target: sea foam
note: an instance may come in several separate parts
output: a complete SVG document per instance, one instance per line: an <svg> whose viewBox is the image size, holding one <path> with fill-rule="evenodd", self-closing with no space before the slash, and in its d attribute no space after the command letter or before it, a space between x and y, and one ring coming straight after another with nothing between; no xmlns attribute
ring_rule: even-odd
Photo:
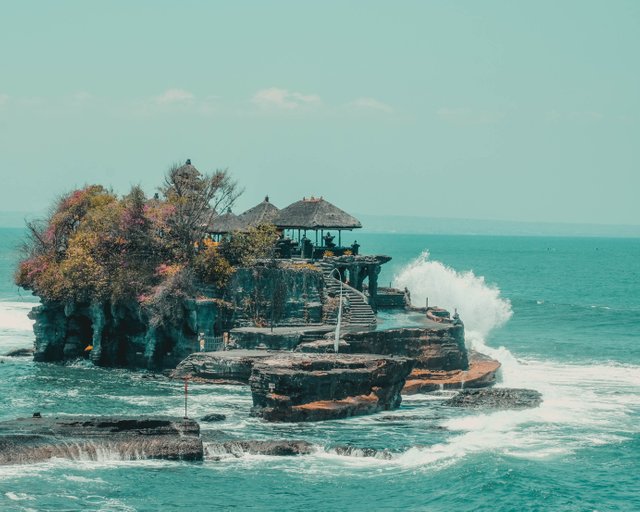
<svg viewBox="0 0 640 512"><path fill-rule="evenodd" d="M452 311L457 308L465 325L467 345L502 362L499 386L534 388L543 394L543 402L540 407L519 411L486 411L443 421L442 425L455 434L449 440L429 447L418 447L410 449L390 462L404 466L431 468L444 467L471 454L489 452L499 452L505 455L535 459L559 456L585 447L620 442L640 431L632 417L640 408L640 370L639 366L614 364L582 365L516 358L506 347L493 347L486 343L490 332L506 323L513 314L509 300L503 297L498 286L487 284L484 279L470 271L460 272L440 262L429 260L429 253L425 251L398 273L394 281L396 287L406 287L410 290L414 304L424 304L428 296L430 304L440 306Z"/></svg>
<svg viewBox="0 0 640 512"><path fill-rule="evenodd" d="M509 300L502 297L498 287L487 284L483 276L477 276L471 271L459 272L438 261L430 260L429 251L424 251L419 257L405 267L396 275L393 283L395 287L402 288L406 287L410 290L413 304L419 306L425 304L427 297L430 305L442 307L453 312L457 309L465 324L467 332L472 332L484 337L493 329L505 324L513 314Z"/></svg>
<svg viewBox="0 0 640 512"><path fill-rule="evenodd" d="M33 321L27 317L29 311L38 303L28 302L0 302L0 330L21 331L31 331L33 326Z"/></svg>

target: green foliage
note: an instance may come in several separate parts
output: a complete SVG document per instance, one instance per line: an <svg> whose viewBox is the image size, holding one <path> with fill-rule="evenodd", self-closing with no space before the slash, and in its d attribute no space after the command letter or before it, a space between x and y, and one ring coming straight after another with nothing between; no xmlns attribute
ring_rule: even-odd
<svg viewBox="0 0 640 512"><path fill-rule="evenodd" d="M225 288L234 271L234 268L225 257L220 254L220 248L215 245L205 245L203 249L198 252L194 260L194 270L197 278L204 283L209 285L213 285L219 289Z"/></svg>
<svg viewBox="0 0 640 512"><path fill-rule="evenodd" d="M237 232L223 241L220 246L220 253L232 266L249 266L255 263L256 260L261 259L274 258L275 250L275 245L278 239L278 234L274 225L263 225L250 228L245 232Z"/></svg>

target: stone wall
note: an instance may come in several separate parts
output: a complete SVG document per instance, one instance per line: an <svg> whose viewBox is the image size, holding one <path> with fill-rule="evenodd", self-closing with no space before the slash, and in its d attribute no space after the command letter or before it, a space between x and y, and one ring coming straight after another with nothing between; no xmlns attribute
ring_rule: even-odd
<svg viewBox="0 0 640 512"><path fill-rule="evenodd" d="M323 318L323 305L326 296L324 279L320 271L302 266L300 268L265 265L239 269L234 273L229 286L229 299L235 310L234 324L241 327L258 326L289 326L321 323Z"/></svg>

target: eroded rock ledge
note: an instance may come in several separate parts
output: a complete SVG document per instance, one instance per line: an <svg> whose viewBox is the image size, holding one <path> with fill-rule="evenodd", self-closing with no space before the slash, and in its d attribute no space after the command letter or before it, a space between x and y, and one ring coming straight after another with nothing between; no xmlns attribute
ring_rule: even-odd
<svg viewBox="0 0 640 512"><path fill-rule="evenodd" d="M21 418L0 423L0 465L35 463L58 457L62 458L99 460L103 456L120 459L157 459L198 461L203 459L203 445L199 435L199 425L194 420L169 418L81 417L65 417Z"/></svg>
<svg viewBox="0 0 640 512"><path fill-rule="evenodd" d="M405 395L449 389L478 388L492 386L496 381L496 375L501 365L498 361L478 352L469 351L469 369L439 370L415 368L407 379L403 393Z"/></svg>
<svg viewBox="0 0 640 512"><path fill-rule="evenodd" d="M388 329L371 331L348 332L344 333L340 344L339 351L346 354L372 354L393 355L412 358L416 360L416 368L445 370L466 370L469 364L464 339L464 327L461 323L457 324L429 322L426 327ZM333 352L333 340L327 339L321 339L314 341L304 342L296 347L296 352L314 353Z"/></svg>

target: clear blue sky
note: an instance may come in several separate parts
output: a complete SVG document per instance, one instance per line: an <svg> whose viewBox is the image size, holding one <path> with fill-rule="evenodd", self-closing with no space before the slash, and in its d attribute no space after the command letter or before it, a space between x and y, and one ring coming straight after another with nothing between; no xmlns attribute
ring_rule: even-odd
<svg viewBox="0 0 640 512"><path fill-rule="evenodd" d="M323 2L69 1L3 1L0 24L0 210L40 211L57 194L88 182L110 184L120 193L139 182L150 194L170 163L190 157L202 171L228 166L247 190L237 209L251 206L268 193L279 207L307 195L322 195L351 212L512 220L640 224L640 1L473 1Z"/></svg>

